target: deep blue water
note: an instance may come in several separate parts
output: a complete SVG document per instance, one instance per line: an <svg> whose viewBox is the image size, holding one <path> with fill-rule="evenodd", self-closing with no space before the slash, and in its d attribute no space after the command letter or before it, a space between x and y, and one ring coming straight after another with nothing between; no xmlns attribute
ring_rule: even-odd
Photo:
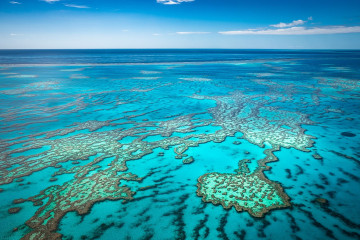
<svg viewBox="0 0 360 240"><path fill-rule="evenodd" d="M360 239L360 176L360 51L327 50L203 50L0 50L0 239L54 239L60 236L64 239L323 239Z"/></svg>
<svg viewBox="0 0 360 240"><path fill-rule="evenodd" d="M73 49L67 50L0 50L0 64L103 64L126 63L153 63L176 62L197 62L201 61L212 62L220 62L246 60L269 59L300 58L310 58L314 59L323 58L332 59L341 57L351 60L359 60L360 56L360 50L350 50L244 50L222 49L134 49L130 50L122 49L85 49L83 50Z"/></svg>

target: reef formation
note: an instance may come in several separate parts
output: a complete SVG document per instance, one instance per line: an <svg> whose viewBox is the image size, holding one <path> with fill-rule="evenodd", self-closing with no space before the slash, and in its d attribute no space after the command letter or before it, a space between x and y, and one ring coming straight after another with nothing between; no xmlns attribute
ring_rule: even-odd
<svg viewBox="0 0 360 240"><path fill-rule="evenodd" d="M175 159L181 159L187 156L185 152L191 147L195 147L208 142L222 143L227 136L233 136L239 132L243 133L243 138L261 147L266 143L271 144L272 148L265 151L268 156L264 159L259 161L258 169L253 173L241 172L234 174L209 173L199 177L198 190L198 195L203 197L204 202L220 203L226 208L233 206L239 211L245 210L254 216L260 217L269 210L290 206L289 199L278 183L272 182L264 176L262 172L267 169L266 163L277 159L272 152L282 147L288 148L292 147L304 151L312 145L312 136L306 135L300 125L313 123L306 116L300 113L286 112L273 107L264 106L272 100L262 99L262 95L246 95L238 91L226 96L211 97L196 95L190 97L196 99L207 99L216 101L217 106L208 110L213 119L197 120L196 116L202 113L176 117L170 120L159 122L150 121L140 122L131 121L134 116L126 116L129 121L122 123L114 123L116 119L112 121L92 121L81 123L76 123L68 129L45 132L43 139L32 136L31 140L21 140L5 146L22 143L23 147L2 152L1 173L3 177L0 184L6 184L48 167L56 167L60 169L52 175L54 177L63 174L75 173L75 179L61 186L55 185L28 199L35 203L43 202L36 214L25 223L33 229L25 238L55 238L60 236L55 231L60 219L69 211L76 211L80 214L85 214L94 203L105 200L131 200L136 191L131 191L122 181L141 181L140 177L119 173L127 171L126 161L135 160L153 152L157 148L167 149L174 145ZM195 128L209 125L218 126L222 128L214 133L200 134L192 133ZM62 168L62 164L71 161L85 161L92 156L93 160L87 164L66 169ZM10 157L13 155L36 149L45 149L39 153L25 156ZM89 133L66 137L69 133L88 128ZM162 140L147 142L145 138L158 135L165 136ZM120 126L114 130L104 131L95 131L106 126ZM188 133L185 137L172 137L173 132ZM135 138L131 143L122 143L122 139L130 136ZM107 166L101 168L100 164L107 159L112 159ZM194 160L191 156L183 160L186 165ZM126 124L132 124L132 128L120 128ZM12 164L18 167L7 170ZM59 135L65 138L51 139ZM145 129L151 127L156 129L150 130ZM283 124L289 128L282 128Z"/></svg>
<svg viewBox="0 0 360 240"><path fill-rule="evenodd" d="M106 200L120 200L124 203L136 199L136 193L152 187L133 187L132 182L141 183L147 177L134 174L128 168L128 162L138 160L159 150L158 157L164 157L164 152L170 149L174 156L173 161L179 161L192 167L196 162L188 150L210 142L219 144L229 138L241 133L241 139L264 149L265 158L256 160L257 166L253 171L248 168L249 159L240 159L237 169L232 173L209 172L199 176L197 184L197 195L206 203L220 204L226 209L233 207L239 212L246 211L254 217L262 217L271 210L285 208L291 206L290 198L279 183L267 178L264 172L270 169L267 163L277 161L276 152L283 148L309 152L314 143L315 137L305 133L304 126L313 124L308 115L292 109L282 109L275 104L287 101L296 93L293 85L283 86L269 80L255 79L252 84L268 89L268 93L248 94L244 91L234 90L226 94L203 95L197 92L186 97L194 101L211 103L205 111L176 115L160 120L153 120L147 117L157 111L134 111L123 112L109 121L93 120L73 123L65 128L40 132L0 142L0 185L23 181L23 178L48 168L57 169L48 180L54 184L26 199L14 199L14 205L29 201L38 207L34 215L25 222L30 229L23 239L61 239L61 234L56 232L61 219L69 212L76 212L82 215L88 213L94 204ZM74 101L60 106L50 107L44 110L50 117L78 112L90 106L86 100L95 98L100 104L104 101L102 94L115 92L111 91L100 93L91 93L74 97ZM6 95L27 94L33 92L25 90L30 86L38 91L58 90L58 82L28 84L19 89L2 91ZM317 83L330 87L342 88L341 91L354 90L354 85L340 79L325 79L319 78ZM2 119L10 122L23 115L26 109L7 111L1 114ZM121 91L146 93L167 85L162 83L157 86L139 86ZM178 78L190 84L207 84L213 82L207 78ZM22 129L31 123L15 123L2 130L12 132ZM74 176L70 180L57 185L58 177L64 175ZM33 120L37 123L44 124L48 120L34 114ZM203 133L197 129L212 126L216 131ZM316 104L323 95L317 92L311 100ZM15 214L22 209L20 207L9 208L9 213ZM72 75L72 79L84 80L86 76ZM136 79L151 81L161 79L156 77L146 78ZM116 100L116 105L128 104L132 101L124 102ZM314 153L313 158L322 159L320 155ZM149 71L142 74L157 74L158 72ZM343 136L352 137L351 133L342 133ZM242 145L240 141L234 141L233 145ZM35 107L36 104L29 104L27 108Z"/></svg>

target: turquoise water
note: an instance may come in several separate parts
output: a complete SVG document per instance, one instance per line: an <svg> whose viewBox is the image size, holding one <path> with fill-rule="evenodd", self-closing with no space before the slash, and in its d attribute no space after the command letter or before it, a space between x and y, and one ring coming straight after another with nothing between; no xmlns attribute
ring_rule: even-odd
<svg viewBox="0 0 360 240"><path fill-rule="evenodd" d="M360 239L360 208L357 202L360 198L360 52L352 51L180 50L56 50L26 51L0 51L0 239L9 239L261 239Z"/></svg>

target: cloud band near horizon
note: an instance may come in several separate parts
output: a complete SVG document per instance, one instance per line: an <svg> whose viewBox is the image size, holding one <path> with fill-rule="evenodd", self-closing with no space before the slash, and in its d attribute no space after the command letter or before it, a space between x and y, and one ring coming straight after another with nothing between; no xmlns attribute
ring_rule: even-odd
<svg viewBox="0 0 360 240"><path fill-rule="evenodd" d="M69 7L83 9L91 8L90 7L83 5L68 4L64 4L64 6Z"/></svg>
<svg viewBox="0 0 360 240"><path fill-rule="evenodd" d="M168 5L176 5L180 4L184 2L192 2L196 0L156 0L156 2L161 4Z"/></svg>
<svg viewBox="0 0 360 240"><path fill-rule="evenodd" d="M250 29L246 30L228 31L223 31L217 32L224 35L310 35L331 34L335 34L356 33L360 33L360 26L352 26L348 27L344 26L330 26L326 27L315 27L311 28L301 27L294 27L274 29Z"/></svg>

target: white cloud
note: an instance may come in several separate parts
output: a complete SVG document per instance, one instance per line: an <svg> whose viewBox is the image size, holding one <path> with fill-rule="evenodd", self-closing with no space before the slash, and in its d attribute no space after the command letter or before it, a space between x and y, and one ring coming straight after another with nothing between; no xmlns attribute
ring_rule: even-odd
<svg viewBox="0 0 360 240"><path fill-rule="evenodd" d="M328 34L332 34L355 33L360 33L360 26L354 26L350 27L342 26L330 26L326 27L317 27L311 28L299 27L295 27L275 29L256 30L252 29L235 31L225 31L219 32L220 34L229 35L305 35Z"/></svg>
<svg viewBox="0 0 360 240"><path fill-rule="evenodd" d="M291 27L304 24L305 22L306 24L306 21L300 20L295 20L290 23L284 23L280 22L279 24L271 25L269 26L279 28Z"/></svg>
<svg viewBox="0 0 360 240"><path fill-rule="evenodd" d="M68 4L63 4L67 7L77 8L84 9L90 8L90 7L83 5Z"/></svg>
<svg viewBox="0 0 360 240"><path fill-rule="evenodd" d="M23 34L10 33L10 36L22 36Z"/></svg>
<svg viewBox="0 0 360 240"><path fill-rule="evenodd" d="M11 4L22 4L20 2L12 1L8 2Z"/></svg>
<svg viewBox="0 0 360 240"><path fill-rule="evenodd" d="M156 33L151 34L154 36L160 36L162 34Z"/></svg>
<svg viewBox="0 0 360 240"><path fill-rule="evenodd" d="M192 2L196 0L156 0L157 2L158 3L168 5L173 5L180 4L184 2Z"/></svg>
<svg viewBox="0 0 360 240"><path fill-rule="evenodd" d="M182 35L197 34L208 34L211 32L175 32L178 34Z"/></svg>
<svg viewBox="0 0 360 240"><path fill-rule="evenodd" d="M61 0L41 0L48 3L52 3L60 1Z"/></svg>

